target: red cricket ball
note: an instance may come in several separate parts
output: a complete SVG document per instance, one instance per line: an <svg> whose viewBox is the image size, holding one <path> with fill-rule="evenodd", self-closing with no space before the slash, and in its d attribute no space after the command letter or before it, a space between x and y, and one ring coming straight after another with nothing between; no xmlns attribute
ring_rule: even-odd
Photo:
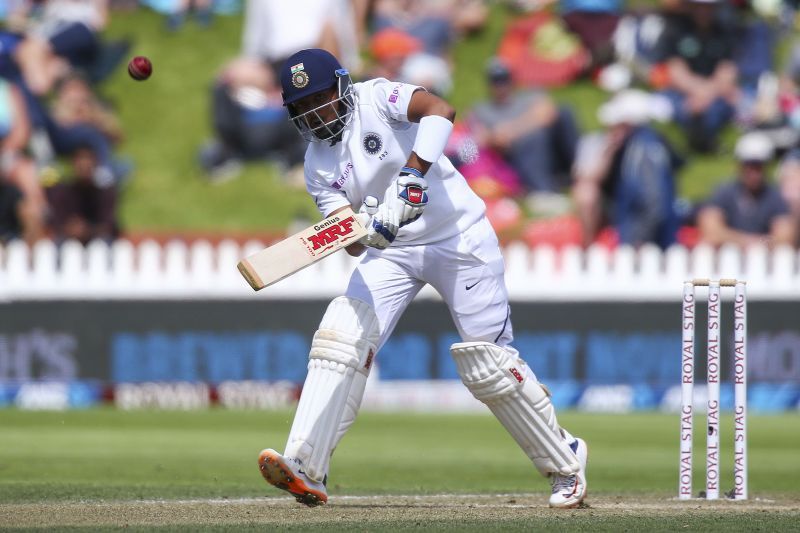
<svg viewBox="0 0 800 533"><path fill-rule="evenodd" d="M151 76L153 68L151 62L147 57L141 56L136 56L131 59L128 64L128 72L131 77L132 78L138 81L142 81L147 79Z"/></svg>

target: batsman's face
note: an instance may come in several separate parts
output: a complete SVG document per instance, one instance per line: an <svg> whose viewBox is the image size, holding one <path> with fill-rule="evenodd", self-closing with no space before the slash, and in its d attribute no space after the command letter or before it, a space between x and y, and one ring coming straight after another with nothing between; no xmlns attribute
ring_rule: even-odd
<svg viewBox="0 0 800 533"><path fill-rule="evenodd" d="M347 81L348 86L342 90L342 96L340 96L341 79L336 86L311 94L288 105L288 109L293 123L303 137L310 142L330 142L332 146L341 139L342 132L352 118L354 109L354 97L349 86L349 75Z"/></svg>
<svg viewBox="0 0 800 533"><path fill-rule="evenodd" d="M333 101L337 98L338 94L337 87L331 89L314 93L303 98L292 104L295 116L302 117L308 127L313 131L318 129L329 123L335 121L339 116Z"/></svg>

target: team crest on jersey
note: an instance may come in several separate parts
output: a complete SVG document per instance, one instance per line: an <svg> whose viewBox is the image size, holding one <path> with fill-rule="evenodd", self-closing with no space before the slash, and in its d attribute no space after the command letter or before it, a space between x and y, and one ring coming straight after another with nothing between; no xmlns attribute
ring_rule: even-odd
<svg viewBox="0 0 800 533"><path fill-rule="evenodd" d="M303 63L299 63L290 67L291 77L291 81L293 85L297 88L303 88L308 85L310 80L308 74L305 72Z"/></svg>
<svg viewBox="0 0 800 533"><path fill-rule="evenodd" d="M376 133L368 133L364 136L362 144L364 148L367 153L371 155L375 155L379 153L383 146L383 142L381 137Z"/></svg>

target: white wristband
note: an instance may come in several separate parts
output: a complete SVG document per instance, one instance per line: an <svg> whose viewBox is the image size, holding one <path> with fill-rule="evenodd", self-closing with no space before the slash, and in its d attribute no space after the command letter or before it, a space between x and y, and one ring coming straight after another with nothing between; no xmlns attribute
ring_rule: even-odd
<svg viewBox="0 0 800 533"><path fill-rule="evenodd" d="M443 153L453 128L453 123L446 118L438 115L429 115L421 118L414 145L413 150L419 158L429 163L435 163Z"/></svg>

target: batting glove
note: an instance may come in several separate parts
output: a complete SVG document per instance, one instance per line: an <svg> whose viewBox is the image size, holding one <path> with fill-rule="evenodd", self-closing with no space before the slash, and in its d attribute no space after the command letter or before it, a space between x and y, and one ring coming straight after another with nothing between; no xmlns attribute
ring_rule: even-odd
<svg viewBox="0 0 800 533"><path fill-rule="evenodd" d="M379 249L385 249L393 242L399 229L399 218L397 212L391 209L389 205L385 203L378 206L376 197L368 196L365 199L359 212L371 215L367 222L367 234L358 241L362 245L373 247Z"/></svg>
<svg viewBox="0 0 800 533"><path fill-rule="evenodd" d="M401 227L406 225L418 219L422 214L428 202L427 190L428 186L427 181L419 170L408 167L403 167L394 183L387 190L385 202L398 212Z"/></svg>

